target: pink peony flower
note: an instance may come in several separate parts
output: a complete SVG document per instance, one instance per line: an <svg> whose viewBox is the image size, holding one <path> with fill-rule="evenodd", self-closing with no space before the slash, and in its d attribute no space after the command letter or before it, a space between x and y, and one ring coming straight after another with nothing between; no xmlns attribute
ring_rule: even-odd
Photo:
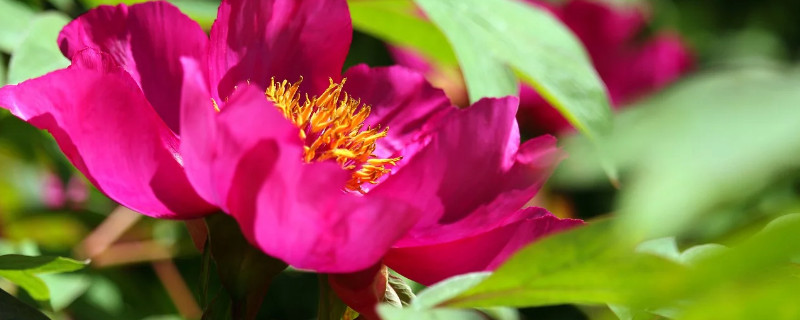
<svg viewBox="0 0 800 320"><path fill-rule="evenodd" d="M668 32L660 32L644 41L637 40L638 35L646 26L648 16L638 7L618 7L601 1L587 0L569 0L562 4L552 4L546 1L536 0L524 0L528 3L548 10L570 28L583 43L607 88L614 107L618 108L643 96L664 87L677 79L691 68L693 61L691 54L678 35ZM557 133L572 127L568 121L553 107L529 86L522 85L520 91L520 124L525 131L537 134L542 133ZM435 69L411 51L390 49L397 63L429 74L435 74Z"/></svg>
<svg viewBox="0 0 800 320"><path fill-rule="evenodd" d="M531 4L545 7L564 22L576 35L582 41L607 88L613 107L618 108L647 94L662 88L676 80L690 69L693 63L691 54L677 34L666 32L659 32L644 41L638 41L637 36L646 27L648 16L638 7L616 7L612 4L589 0L570 0L561 5L554 5L538 0L525 0ZM522 86L520 95L521 103L520 121L534 133L556 133L572 127L565 118L530 87Z"/></svg>
<svg viewBox="0 0 800 320"><path fill-rule="evenodd" d="M442 91L431 87L420 74L401 67L371 68L363 65L341 72L353 33L346 0L223 0L208 40L199 26L166 2L100 7L76 19L64 29L58 42L73 66L0 91L0 105L7 106L16 115L54 133L66 154L91 180L114 199L150 215L185 218L209 212L210 203L235 217L250 243L298 268L334 273L360 272L377 264L383 259L422 282L432 282L452 274L492 268L518 247L546 233L580 223L574 220L559 220L542 209L519 209L534 195L561 157L553 137L545 136L520 144L516 115L517 98L485 99L463 110L452 107ZM448 256L464 265L416 266L403 257L413 257L420 264ZM429 253L439 250L442 256L435 257ZM471 256L463 252L472 246Z"/></svg>

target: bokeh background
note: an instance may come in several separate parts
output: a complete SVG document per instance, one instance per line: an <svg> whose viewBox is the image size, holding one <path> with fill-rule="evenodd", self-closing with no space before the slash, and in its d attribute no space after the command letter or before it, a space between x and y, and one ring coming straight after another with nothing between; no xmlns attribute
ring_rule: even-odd
<svg viewBox="0 0 800 320"><path fill-rule="evenodd" d="M666 234L677 234L680 247L707 242L725 242L728 234L762 225L782 214L800 211L800 181L798 175L800 139L800 26L797 22L800 2L780 0L645 0L612 2L617 6L634 6L648 13L648 24L637 37L645 40L656 31L669 30L682 38L695 57L692 71L664 89L637 99L619 113L607 147L620 175L613 183L587 139L568 131L560 135L560 144L570 155L534 202L563 217L593 218L613 214L636 216L627 220L641 229L663 226ZM202 262L183 222L150 219L120 207L93 188L68 162L50 136L0 110L0 254L14 253L58 255L93 260L86 270L44 277L51 292L52 307L41 306L23 290L0 278L0 287L32 305L42 307L55 319L136 319L163 320L199 317L198 301ZM64 23L106 0L0 0L0 84L12 84L68 64L56 47L56 35ZM287 270L273 282L259 319L313 319L317 308L317 275ZM386 42L357 27L347 64L390 65L394 63ZM609 311L576 305L522 309L525 319L607 319ZM212 23L218 1L175 1L182 10L206 26ZM458 76L437 82L446 87ZM219 283L212 283L211 292L219 290Z"/></svg>

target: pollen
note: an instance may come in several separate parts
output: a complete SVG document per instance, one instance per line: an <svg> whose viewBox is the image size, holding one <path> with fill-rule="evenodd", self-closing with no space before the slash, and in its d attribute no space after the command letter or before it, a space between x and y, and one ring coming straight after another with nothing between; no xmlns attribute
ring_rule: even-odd
<svg viewBox="0 0 800 320"><path fill-rule="evenodd" d="M299 137L305 142L303 160L308 163L319 161L334 160L344 169L353 171L351 178L345 185L345 190L364 192L362 187L364 183L376 184L381 176L389 172L401 158L380 158L375 155L376 142L387 135L388 129L365 127L364 123L371 112L371 107L343 92L344 80L340 83L335 83L331 78L329 87L321 94L310 98L306 94L302 100L299 89L303 77L298 81L291 84L287 81L277 82L273 78L265 93L266 98L275 104L285 117L299 128Z"/></svg>

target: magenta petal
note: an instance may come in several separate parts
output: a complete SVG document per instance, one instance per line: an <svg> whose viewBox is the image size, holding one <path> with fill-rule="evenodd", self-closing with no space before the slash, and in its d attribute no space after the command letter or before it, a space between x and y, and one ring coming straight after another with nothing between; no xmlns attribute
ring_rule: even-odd
<svg viewBox="0 0 800 320"><path fill-rule="evenodd" d="M110 54L116 63L123 67L139 85L147 98L158 114L174 132L180 133L179 119L183 73L180 61L181 56L205 62L208 39L198 24L183 14L174 6L166 2L157 1L138 4L128 7L123 4L115 7L109 6L101 6L88 12L74 20L63 29L58 40L61 50L66 57L72 59L77 53L86 48L93 48Z"/></svg>
<svg viewBox="0 0 800 320"><path fill-rule="evenodd" d="M210 64L210 83L219 83L218 88L213 88L221 98L229 96L238 83L249 81L263 88L273 76L276 81L286 80L293 82L304 76L303 90L312 94L319 93L327 87L329 77L338 80L352 38L352 27L346 0L308 0L304 1L288 0L224 0L220 5L217 18L211 30Z"/></svg>
<svg viewBox="0 0 800 320"><path fill-rule="evenodd" d="M122 68L112 68L113 64L107 56L90 50L86 50L75 56L75 62L72 66L20 84L0 89L0 104L18 117L42 129L48 130L55 138L62 150L75 166L101 190L113 199L132 209L153 217L182 219L199 217L213 209L196 194L190 185L180 164L177 149L179 141L154 111L131 77Z"/></svg>
<svg viewBox="0 0 800 320"><path fill-rule="evenodd" d="M464 273L489 270L493 270L519 249L543 236L582 224L581 220L567 219L560 219L541 208L526 208L518 211L512 215L514 219L510 222L482 233L477 233L451 242L437 243L412 247L394 248L385 256L384 261L389 267L410 279L426 285L430 285L449 277Z"/></svg>
<svg viewBox="0 0 800 320"><path fill-rule="evenodd" d="M437 182L438 188L434 194L443 206L443 210L429 212L399 245L406 246L433 241L439 242L448 241L463 236L458 232L439 232L448 225L468 224L476 228L490 227L504 219L503 215L520 208L533 197L561 158L553 137L545 136L530 140L520 146L518 128L514 117L517 109L517 98L511 97L498 99L482 99L469 108L452 113L443 122L427 146L409 160L409 164L399 169L398 177L420 169L415 163L424 163L427 171L412 174ZM392 183L396 176L391 176L385 183ZM375 190L380 190L383 186L379 185Z"/></svg>
<svg viewBox="0 0 800 320"><path fill-rule="evenodd" d="M217 114L211 96L209 87L203 75L201 67L193 59L183 59L184 78L182 91L181 126L182 130L180 151L183 157L184 165L187 176L197 191L205 200L218 206L224 206L224 201L216 191L214 186L215 182L212 173L212 166L216 157L216 150L213 142L216 138L216 125L215 121Z"/></svg>
<svg viewBox="0 0 800 320"><path fill-rule="evenodd" d="M379 303L383 302L387 286L388 271L384 265L380 263L366 269L352 273L338 274L328 274L329 286L334 290L337 295L346 305L359 313L359 318L363 317L368 320L376 320L381 318L377 314L376 307Z"/></svg>
<svg viewBox="0 0 800 320"><path fill-rule="evenodd" d="M236 91L219 115L216 144L218 157L214 165L214 181L219 184L217 194L226 194L226 207L239 222L246 237L267 253L283 260L295 267L323 272L351 272L367 268L375 264L395 241L416 222L417 212L401 202L392 201L388 197L347 193L342 190L350 174L333 161L305 164L302 159L302 148L297 129L264 97L263 93L252 86L246 86Z"/></svg>
<svg viewBox="0 0 800 320"><path fill-rule="evenodd" d="M359 65L349 69L344 75L347 79L345 90L352 96L371 106L371 113L365 124L372 127L378 126L389 129L387 137L378 141L380 147L389 150L393 153L399 151L407 144L421 134L425 124L435 117L452 110L449 100L442 90L434 88L426 81L423 75L403 67L391 67L371 68L365 65ZM381 156L393 156L390 154L377 154Z"/></svg>

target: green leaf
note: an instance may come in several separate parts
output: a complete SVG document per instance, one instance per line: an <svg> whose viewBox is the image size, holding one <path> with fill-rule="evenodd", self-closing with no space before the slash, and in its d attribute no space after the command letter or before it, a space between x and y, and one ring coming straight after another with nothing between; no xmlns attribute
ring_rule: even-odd
<svg viewBox="0 0 800 320"><path fill-rule="evenodd" d="M59 32L71 19L65 15L57 12L47 12L35 16L28 27L28 31L27 35L14 50L9 63L8 74L8 83L15 84L28 79L40 76L52 71L68 66L69 62L61 53L56 43Z"/></svg>
<svg viewBox="0 0 800 320"><path fill-rule="evenodd" d="M610 130L611 118L610 106L603 84L579 41L560 21L544 10L520 2L509 0L416 0L432 21L440 27L451 43L464 73L471 101L487 96L501 96L516 93L518 89L512 73L512 69L527 83L531 85L549 102L554 106L577 128L591 138L600 138Z"/></svg>
<svg viewBox="0 0 800 320"><path fill-rule="evenodd" d="M233 319L254 319L260 307L269 285L272 279L287 267L286 263L265 254L260 250L252 246L242 235L237 222L231 216L221 213L205 217L209 232L209 240L210 252L217 266L217 270L222 283L232 300Z"/></svg>
<svg viewBox="0 0 800 320"><path fill-rule="evenodd" d="M216 18L219 1L191 0L171 0L169 2L176 6L185 14L200 24L200 26L206 30L209 30ZM115 5L122 4L131 5L144 2L148 0L79 0L86 8L93 8L102 5Z"/></svg>
<svg viewBox="0 0 800 320"><path fill-rule="evenodd" d="M4 56L0 56L0 86L3 86L7 84L7 62L5 57ZM2 117L2 114L0 114L0 117Z"/></svg>
<svg viewBox="0 0 800 320"><path fill-rule="evenodd" d="M33 299L40 301L48 301L50 298L50 292L43 280L31 273L23 271L0 270L0 277L4 278L12 282L26 290Z"/></svg>
<svg viewBox="0 0 800 320"><path fill-rule="evenodd" d="M791 215L777 219L761 232L728 248L716 245L710 246L699 246L685 251L682 255L682 259L691 266L685 274L670 276L671 286L652 286L643 290L631 301L633 305L648 306L652 309L657 309L659 314L678 315L678 319L707 319L711 318L732 319L796 319L800 311L791 293L800 283L796 273L796 267L791 265L791 259L800 253L800 247L794 245L800 241L800 220Z"/></svg>
<svg viewBox="0 0 800 320"><path fill-rule="evenodd" d="M7 255L0 255L0 277L3 277L25 289L34 299L41 301L48 301L50 298L50 291L45 282L36 275L41 274L68 272L79 270L83 268L86 263L62 257L44 256L28 256L13 254Z"/></svg>
<svg viewBox="0 0 800 320"><path fill-rule="evenodd" d="M107 278L99 276L93 276L91 280L91 284L84 296L87 302L97 307L97 309L109 314L121 314L124 307L123 297L120 288L114 283Z"/></svg>
<svg viewBox="0 0 800 320"><path fill-rule="evenodd" d="M198 23L204 30L209 30L213 23L216 19L219 2L215 1L187 0L174 0L170 2L180 9L185 14Z"/></svg>
<svg viewBox="0 0 800 320"><path fill-rule="evenodd" d="M436 0L416 0L417 4L427 13L429 18L440 28L449 41L458 60L467 86L470 101L474 102L485 97L499 97L517 94L519 89L517 80L512 71L501 58L491 54L487 47L488 43L480 37L485 36L480 24L474 20L473 13L468 10L462 10L459 4L446 0L442 1Z"/></svg>
<svg viewBox="0 0 800 320"><path fill-rule="evenodd" d="M9 320L49 320L49 318L36 309L20 301L4 291L0 288L0 319Z"/></svg>
<svg viewBox="0 0 800 320"><path fill-rule="evenodd" d="M444 320L455 319L478 320L520 320L517 310L509 308L493 308L477 310L445 308L424 309L406 308L399 308L386 303L378 305L377 311L383 320Z"/></svg>
<svg viewBox="0 0 800 320"><path fill-rule="evenodd" d="M30 22L35 13L28 7L18 1L8 0L0 0L0 51L11 52L16 48L26 35Z"/></svg>
<svg viewBox="0 0 800 320"><path fill-rule="evenodd" d="M13 254L7 255L0 255L0 270L15 270L28 272L34 274L68 272L75 271L84 268L87 262L83 262L63 257L49 256L29 256Z"/></svg>
<svg viewBox="0 0 800 320"><path fill-rule="evenodd" d="M482 308L478 310L486 315L489 319L498 320L521 320L520 314L518 310L514 308L500 307L495 307L493 308Z"/></svg>
<svg viewBox="0 0 800 320"><path fill-rule="evenodd" d="M475 320L486 320L485 316L479 312L473 310L451 309L435 309L421 310L406 308L401 309L387 304L380 304L376 309L383 320L443 320L452 319Z"/></svg>
<svg viewBox="0 0 800 320"><path fill-rule="evenodd" d="M728 249L727 247L722 245L716 244L704 244L702 245L698 245L690 248L681 253L679 258L682 263L689 265L693 265L698 262L713 255L720 254Z"/></svg>
<svg viewBox="0 0 800 320"><path fill-rule="evenodd" d="M611 304L613 305L609 305L609 309L621 320L648 320L653 319L653 315L645 311L637 310L633 310L630 308L619 305L615 305Z"/></svg>
<svg viewBox="0 0 800 320"><path fill-rule="evenodd" d="M800 284L796 265L791 265L791 260L800 253L800 248L796 245L800 240L800 220L798 215L789 215L776 219L760 232L748 239L726 249L716 246L703 248L704 254L700 255L695 254L698 259L693 259L693 270L675 290L667 292L647 292L651 299L691 299L692 303L688 304L678 312L679 318L688 320L707 319L747 320L752 319L797 319L800 315L800 306L796 302L796 292Z"/></svg>
<svg viewBox="0 0 800 320"><path fill-rule="evenodd" d="M50 304L53 310L57 312L66 308L90 289L92 282L89 276L82 274L46 274L39 277L45 282L45 283L49 290L55 293L50 298Z"/></svg>
<svg viewBox="0 0 800 320"><path fill-rule="evenodd" d="M390 44L414 49L428 58L445 65L455 65L457 61L453 52L447 43L447 40L435 25L425 20L416 12L416 8L411 0L349 0L348 2L353 25L355 29L381 39Z"/></svg>
<svg viewBox="0 0 800 320"><path fill-rule="evenodd" d="M681 255L674 237L665 237L646 241L640 244L636 248L636 252L648 253L677 262L680 262Z"/></svg>
<svg viewBox="0 0 800 320"><path fill-rule="evenodd" d="M491 272L476 272L452 277L439 282L427 288L419 293L412 303L411 307L420 310L433 308L450 299L475 286L490 276Z"/></svg>
<svg viewBox="0 0 800 320"><path fill-rule="evenodd" d="M684 270L679 265L649 254L638 253L613 237L610 221L600 221L543 239L519 251L484 281L440 305L444 306L467 307L515 306L536 306L571 303L590 304L623 303L631 300L646 288L668 286L672 277L683 274Z"/></svg>
<svg viewBox="0 0 800 320"><path fill-rule="evenodd" d="M679 319L686 320L724 319L729 320L771 319L778 320L792 320L800 318L800 305L796 301L797 290L800 286L800 279L782 274L778 276L753 282L736 283L724 286L701 298L694 301L694 303L681 313Z"/></svg>
<svg viewBox="0 0 800 320"><path fill-rule="evenodd" d="M535 306L570 303L585 304L609 304L622 319L649 319L648 313L670 318L706 319L716 318L710 310L719 309L731 301L738 301L736 307L724 311L725 319L796 319L800 311L792 294L800 281L800 273L792 262L800 253L800 232L800 215L790 215L774 220L768 227L745 240L739 240L727 250L715 245L693 247L676 258L671 239L662 239L641 245L635 250L613 236L613 227L608 221L592 223L584 227L552 236L522 249L485 280L452 298L434 304L440 307ZM685 262L685 266L654 256L652 252L665 253L674 260ZM767 317L771 309L775 316Z"/></svg>
<svg viewBox="0 0 800 320"><path fill-rule="evenodd" d="M724 208L740 204L770 186L786 172L800 167L800 127L795 120L800 118L800 108L795 107L800 98L800 75L772 70L752 69L705 73L684 82L662 95L639 105L642 109L621 116L609 150L618 158L617 163L628 168L634 178L624 182L619 203L619 209L623 224L619 231L640 238L660 237L690 232L708 225L700 221L713 212L725 212Z"/></svg>

